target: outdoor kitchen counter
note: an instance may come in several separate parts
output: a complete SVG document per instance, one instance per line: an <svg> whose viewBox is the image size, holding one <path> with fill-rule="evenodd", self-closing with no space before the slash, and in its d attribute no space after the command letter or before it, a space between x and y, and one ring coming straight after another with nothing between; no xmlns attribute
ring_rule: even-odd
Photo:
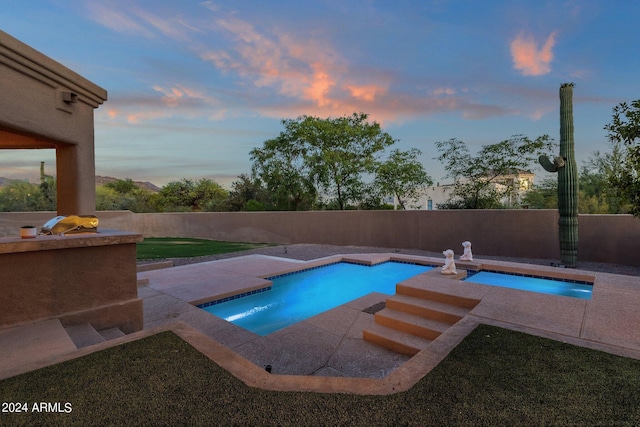
<svg viewBox="0 0 640 427"><path fill-rule="evenodd" d="M18 237L0 238L0 317L0 329L31 322L58 318L64 327L89 323L98 331L117 327L127 334L143 328L143 307L137 293L136 243L143 239L141 234L122 231L99 229L97 233L71 234L56 236L39 236L28 239Z"/></svg>
<svg viewBox="0 0 640 427"><path fill-rule="evenodd" d="M0 254L27 252L85 247L115 245L134 243L140 242L144 237L140 234L117 230L99 229L97 233L92 233L70 234L57 236L43 235L39 235L35 238L23 239L19 237L6 237L0 238Z"/></svg>

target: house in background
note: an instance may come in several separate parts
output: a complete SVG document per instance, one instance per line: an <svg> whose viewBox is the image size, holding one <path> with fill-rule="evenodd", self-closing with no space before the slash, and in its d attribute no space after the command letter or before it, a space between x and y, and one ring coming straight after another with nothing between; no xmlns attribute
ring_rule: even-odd
<svg viewBox="0 0 640 427"><path fill-rule="evenodd" d="M493 181L493 185L499 189L504 190L510 186L516 190L500 201L507 206L514 206L518 204L526 193L533 188L535 174L529 171L520 170L516 173L497 177ZM443 184L437 183L436 186L426 187L419 198L410 200L405 204L407 210L437 210L439 205L447 202L452 195L454 188L454 184ZM393 203L394 209L399 209L400 206L396 197L393 197Z"/></svg>
<svg viewBox="0 0 640 427"><path fill-rule="evenodd" d="M419 198L408 200L405 204L407 210L434 210L438 209L437 205L445 202L450 198L453 191L453 184L443 184L437 183L436 186L425 187L422 192L422 194ZM400 205L396 197L394 195L392 203L395 209L400 209Z"/></svg>

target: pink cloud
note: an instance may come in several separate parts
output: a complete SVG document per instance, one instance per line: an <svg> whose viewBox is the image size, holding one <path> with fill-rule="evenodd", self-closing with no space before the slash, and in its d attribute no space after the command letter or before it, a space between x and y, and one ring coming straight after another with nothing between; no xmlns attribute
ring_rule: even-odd
<svg viewBox="0 0 640 427"><path fill-rule="evenodd" d="M86 4L90 17L100 24L114 31L122 33L133 33L142 35L146 37L152 37L153 33L146 28L129 13L111 2L100 2L94 1Z"/></svg>
<svg viewBox="0 0 640 427"><path fill-rule="evenodd" d="M324 117L348 115L354 112L365 112L381 124L401 121L427 115L456 112L469 120L515 113L511 109L475 103L469 89L442 84L426 87L420 82L402 92L397 91L393 84L404 85L391 71L365 67L350 63L319 30L302 35L289 32L281 27L273 29L239 19L237 14L223 12L212 2L200 3L207 10L206 19L187 21L177 14L163 15L161 9L144 10L123 1L119 7L108 7L94 1L89 5L96 20L115 31L150 37L165 36L176 41L205 62L234 80L239 90L228 86L215 92L217 99L208 94L205 89L193 89L179 83L163 82L153 86L142 96L134 97L129 94L109 100L114 107L105 114L114 125L119 122L138 123L172 117L204 117L215 121L236 114L241 110L250 109L264 116L277 118L294 117L304 114ZM549 72L555 38L554 32L540 48L532 38L520 35L511 44L515 67L527 75L539 75ZM197 44L188 39L192 34L218 31L217 37L203 38ZM107 5L117 4L112 0L106 0Z"/></svg>
<svg viewBox="0 0 640 427"><path fill-rule="evenodd" d="M517 36L511 43L511 53L515 69L520 71L524 76L534 76L545 75L551 71L550 64L553 58L553 54L552 50L555 44L555 40L556 32L552 32L548 37L540 49L537 43L532 36L527 36L522 33Z"/></svg>
<svg viewBox="0 0 640 427"><path fill-rule="evenodd" d="M349 69L347 62L329 44L319 37L309 38L299 37L278 31L272 32L260 31L247 22L232 17L216 21L218 27L228 33L234 42L229 49L202 52L200 57L225 73L235 73L241 78L260 88L273 89L290 100L287 106L280 108L272 106L260 112L268 116L289 117L304 114L324 116L336 116L361 111L370 112L379 108L375 105L388 95L389 80L388 76L367 76L367 82L363 83L361 77Z"/></svg>
<svg viewBox="0 0 640 427"><path fill-rule="evenodd" d="M186 20L179 16L172 16L168 18L163 17L131 4L127 2L120 2L113 0L103 2L93 1L87 2L86 6L90 18L104 26L119 33L140 35L151 39L159 33L167 37L180 41L187 42L191 33L200 32L198 28L189 24Z"/></svg>
<svg viewBox="0 0 640 427"><path fill-rule="evenodd" d="M133 124L137 124L142 121L153 120L169 116L166 112L162 111L150 111L146 110L144 111L139 111L126 114L126 122Z"/></svg>
<svg viewBox="0 0 640 427"><path fill-rule="evenodd" d="M158 85L154 85L153 88L155 91L163 94L162 101L166 106L172 108L192 104L196 101L200 101L205 104L214 105L219 104L215 98L209 96L205 93L194 89L188 88L182 85L177 85L166 88Z"/></svg>
<svg viewBox="0 0 640 427"><path fill-rule="evenodd" d="M349 91L352 96L357 99L369 102L373 102L377 96L383 94L387 92L387 88L377 85L366 85L362 86L354 85L347 85L346 87Z"/></svg>
<svg viewBox="0 0 640 427"><path fill-rule="evenodd" d="M458 92L454 89L449 87L442 87L436 89L432 91L433 96L450 95L454 95Z"/></svg>
<svg viewBox="0 0 640 427"><path fill-rule="evenodd" d="M181 41L188 41L190 33L195 32L199 31L194 27L185 22L181 17L173 17L166 19L137 8L134 12L138 17L149 25L154 29L164 35L173 39Z"/></svg>
<svg viewBox="0 0 640 427"><path fill-rule="evenodd" d="M235 18L218 19L217 25L232 36L234 43L230 49L223 51L204 51L200 56L203 60L208 61L224 72L235 72L242 78L252 82L257 87L272 87L277 89L279 93L288 97L310 101L319 106L333 105L330 93L340 80L340 61L335 53L320 41L310 40L298 40L286 34L270 34L258 32L253 25Z"/></svg>
<svg viewBox="0 0 640 427"><path fill-rule="evenodd" d="M213 119L222 119L227 110L220 107L220 102L215 98L208 95L202 91L178 84L166 87L154 84L151 88L162 96L139 96L117 97L113 101L115 106L106 109L104 113L110 121L115 122L123 120L131 124L136 124L147 121L171 117L178 115L196 117L207 115Z"/></svg>

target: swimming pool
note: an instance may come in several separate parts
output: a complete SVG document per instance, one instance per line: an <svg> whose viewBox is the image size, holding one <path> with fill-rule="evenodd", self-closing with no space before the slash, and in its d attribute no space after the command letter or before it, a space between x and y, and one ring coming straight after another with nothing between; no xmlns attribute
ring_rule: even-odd
<svg viewBox="0 0 640 427"><path fill-rule="evenodd" d="M271 290L208 306L202 309L259 335L263 336L373 292L377 292L394 295L396 284L409 278L432 269L432 266L404 263L391 261L373 266L342 262L268 279L273 282Z"/></svg>
<svg viewBox="0 0 640 427"><path fill-rule="evenodd" d="M467 282L476 283L509 288L548 294L565 296L582 299L591 299L593 284L581 281L547 278L490 271L481 271L471 275L464 280Z"/></svg>

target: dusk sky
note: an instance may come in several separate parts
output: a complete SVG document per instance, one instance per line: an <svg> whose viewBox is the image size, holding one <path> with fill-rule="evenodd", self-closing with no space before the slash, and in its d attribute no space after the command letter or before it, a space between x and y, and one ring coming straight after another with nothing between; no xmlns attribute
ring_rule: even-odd
<svg viewBox="0 0 640 427"><path fill-rule="evenodd" d="M466 142L474 155L481 145L499 142L519 133L533 139L546 133L559 142L559 85L574 81L574 113L576 152L579 166L597 150L610 151L603 127L610 122L613 106L640 98L640 1L634 0L481 0L391 0L201 1L179 0L0 0L0 29L64 65L108 91L108 101L95 111L96 174L150 181L159 186L183 178L211 178L227 187L238 175L250 172L249 151L281 132L281 119L309 115L325 118L365 112L397 140L396 147L404 150L414 147L421 150L423 164L435 182L444 182L444 167L436 161L435 142L456 138ZM3 150L0 154L0 177L38 179L40 161L46 161L47 173L55 174L54 150ZM551 176L538 167L539 178Z"/></svg>

